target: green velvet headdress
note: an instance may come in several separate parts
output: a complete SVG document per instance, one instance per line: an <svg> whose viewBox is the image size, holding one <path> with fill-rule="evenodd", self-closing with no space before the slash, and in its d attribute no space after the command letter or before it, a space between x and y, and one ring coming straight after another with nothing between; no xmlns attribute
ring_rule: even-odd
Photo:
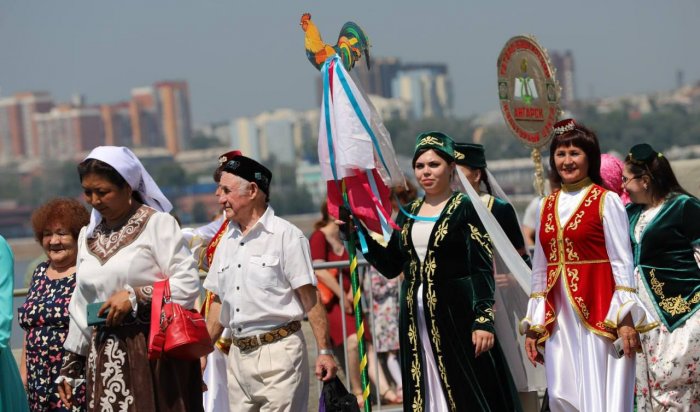
<svg viewBox="0 0 700 412"><path fill-rule="evenodd" d="M417 138L414 153L413 164L415 162L418 152L423 149L433 149L442 152L452 159L454 160L455 155L454 148L454 142L449 136L441 132L433 131L421 134Z"/></svg>
<svg viewBox="0 0 700 412"><path fill-rule="evenodd" d="M473 168L483 168L487 167L485 156L485 151L483 145L470 143L454 143L455 163Z"/></svg>
<svg viewBox="0 0 700 412"><path fill-rule="evenodd" d="M647 165L651 163L654 158L663 157L663 154L655 151L649 144L645 143L641 143L634 146L630 149L628 154L626 160L632 163L639 165Z"/></svg>

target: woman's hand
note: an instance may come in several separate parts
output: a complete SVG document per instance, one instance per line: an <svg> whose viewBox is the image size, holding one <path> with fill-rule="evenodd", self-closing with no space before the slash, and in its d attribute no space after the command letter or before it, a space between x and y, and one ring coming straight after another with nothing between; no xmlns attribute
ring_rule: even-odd
<svg viewBox="0 0 700 412"><path fill-rule="evenodd" d="M494 338L494 334L486 331L480 330L475 330L472 334L472 342L474 346L475 350L475 357L479 356L483 353L488 351L493 347L495 339Z"/></svg>
<svg viewBox="0 0 700 412"><path fill-rule="evenodd" d="M633 321L631 315L628 313L618 326L618 336L622 339L624 355L631 359L640 347L639 337L637 332L634 327Z"/></svg>
<svg viewBox="0 0 700 412"><path fill-rule="evenodd" d="M539 364L544 364L544 360L542 355L537 349L537 341L538 335L533 331L528 331L526 336L525 343L525 350L528 358L535 367Z"/></svg>
<svg viewBox="0 0 700 412"><path fill-rule="evenodd" d="M65 380L64 380L57 385L58 394L65 407L68 409L72 409L72 386Z"/></svg>
<svg viewBox="0 0 700 412"><path fill-rule="evenodd" d="M98 312L98 316L103 316L105 311L109 310L106 320L106 326L111 327L118 326L122 324L124 318L133 310L129 298L129 291L123 290L113 294L103 305Z"/></svg>
<svg viewBox="0 0 700 412"><path fill-rule="evenodd" d="M345 313L351 315L354 313L353 304L353 299L352 288L350 288L345 295L344 301L344 305Z"/></svg>

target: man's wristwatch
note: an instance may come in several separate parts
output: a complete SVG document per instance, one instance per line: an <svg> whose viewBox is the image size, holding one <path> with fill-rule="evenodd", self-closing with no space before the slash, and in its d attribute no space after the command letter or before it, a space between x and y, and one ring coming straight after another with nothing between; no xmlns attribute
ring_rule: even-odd
<svg viewBox="0 0 700 412"><path fill-rule="evenodd" d="M331 349L320 349L318 352L319 355L328 355L333 356L334 354L333 350Z"/></svg>

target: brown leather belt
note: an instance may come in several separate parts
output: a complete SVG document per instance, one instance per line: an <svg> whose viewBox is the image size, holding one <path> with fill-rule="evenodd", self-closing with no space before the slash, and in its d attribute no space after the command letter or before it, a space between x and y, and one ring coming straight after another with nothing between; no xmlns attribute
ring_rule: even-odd
<svg viewBox="0 0 700 412"><path fill-rule="evenodd" d="M300 330L301 328L301 321L293 321L279 328L257 335L241 338L233 337L231 343L242 351L246 351L254 349L263 345L272 343L280 340Z"/></svg>

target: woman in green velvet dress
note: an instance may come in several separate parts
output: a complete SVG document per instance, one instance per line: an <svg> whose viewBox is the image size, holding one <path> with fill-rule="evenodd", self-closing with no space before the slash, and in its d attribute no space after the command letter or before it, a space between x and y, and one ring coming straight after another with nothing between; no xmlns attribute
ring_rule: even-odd
<svg viewBox="0 0 700 412"><path fill-rule="evenodd" d="M649 310L657 316L661 326L642 335L641 342L643 353L638 353L636 366L637 406L638 411L674 410L700 411L700 368L697 363L700 358L700 200L686 192L679 184L666 158L647 144L639 144L631 148L626 160L622 180L633 204L627 206L639 297Z"/></svg>
<svg viewBox="0 0 700 412"><path fill-rule="evenodd" d="M484 229L468 196L452 190L450 185L455 169L453 140L441 132L429 132L418 136L413 162L415 176L426 196L405 206L397 221L400 231L395 231L385 248L366 235L369 251L364 257L384 276L392 278L403 272L405 276L400 295L400 348L403 373L404 411L520 411L521 407L504 356L494 336L494 284L491 248Z"/></svg>

